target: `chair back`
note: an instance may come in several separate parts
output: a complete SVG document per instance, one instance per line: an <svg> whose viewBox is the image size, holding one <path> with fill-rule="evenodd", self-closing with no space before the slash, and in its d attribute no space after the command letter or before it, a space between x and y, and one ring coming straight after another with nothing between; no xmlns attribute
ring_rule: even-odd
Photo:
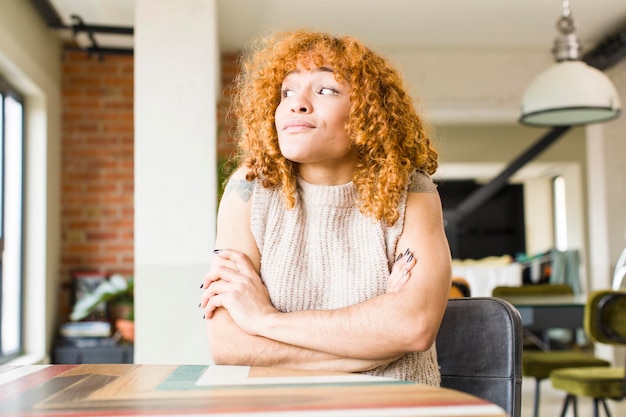
<svg viewBox="0 0 626 417"><path fill-rule="evenodd" d="M438 359L442 380L441 386L466 392L501 406L512 417L519 417L521 412L522 358L522 324L519 312L510 303L501 299L488 297L450 298L436 341Z"/></svg>
<svg viewBox="0 0 626 417"><path fill-rule="evenodd" d="M492 292L492 297L504 297L502 298L518 296L544 296L567 295L573 295L574 293L572 287L566 284L527 284L529 285L515 286L499 286L494 288Z"/></svg>
<svg viewBox="0 0 626 417"><path fill-rule="evenodd" d="M617 345L626 345L626 291L612 290L600 290L592 293L588 296L587 304L585 310L585 330L592 341L602 343ZM626 360L624 363L624 379L622 386L621 399L626 398Z"/></svg>
<svg viewBox="0 0 626 417"><path fill-rule="evenodd" d="M626 291L599 290L592 293L588 298L587 307L585 311L585 327L589 336L593 341L603 343L621 345L626 345Z"/></svg>

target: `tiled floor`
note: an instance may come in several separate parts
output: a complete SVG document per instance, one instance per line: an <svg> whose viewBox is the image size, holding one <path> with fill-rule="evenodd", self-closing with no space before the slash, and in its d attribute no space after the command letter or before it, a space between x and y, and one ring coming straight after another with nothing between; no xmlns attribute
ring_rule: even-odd
<svg viewBox="0 0 626 417"><path fill-rule="evenodd" d="M541 398L539 412L539 417L559 417L562 410L564 396L563 392L553 388L549 380L544 380L541 384ZM533 417L533 406L534 398L535 380L524 378L522 385L522 404L521 417ZM587 417L593 415L592 400L587 398L580 398L578 401L578 413L579 417ZM621 417L626 416L626 400L619 402L608 400L609 408L613 417ZM573 413L570 408L569 413L565 416L573 417ZM599 415L605 417L604 410L601 409Z"/></svg>

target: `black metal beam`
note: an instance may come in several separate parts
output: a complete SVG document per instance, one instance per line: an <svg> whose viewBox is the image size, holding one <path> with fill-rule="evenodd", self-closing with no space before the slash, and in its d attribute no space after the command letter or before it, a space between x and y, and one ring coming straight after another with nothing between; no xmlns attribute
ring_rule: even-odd
<svg viewBox="0 0 626 417"><path fill-rule="evenodd" d="M84 51L91 55L96 53L101 58L105 55L134 55L133 48L121 48L103 47L99 45L95 38L94 34L107 34L129 36L134 35L134 28L121 26L97 25L85 24L80 16L74 15L70 16L75 23L68 26L64 24L62 19L57 12L55 8L49 0L30 0L37 11L42 17L49 28L57 30L71 30L75 37L78 33L86 33L92 45L85 48L69 48L69 50L79 50Z"/></svg>
<svg viewBox="0 0 626 417"><path fill-rule="evenodd" d="M87 52L90 55L98 55L101 57L105 55L125 55L130 56L134 55L134 49L130 48L120 48L100 47L96 47L90 46L92 47L81 48L83 47L68 47L64 50L71 51Z"/></svg>
<svg viewBox="0 0 626 417"><path fill-rule="evenodd" d="M49 0L31 0L31 2L40 15L44 20L47 26L54 29L66 28L61 18L54 7Z"/></svg>
<svg viewBox="0 0 626 417"><path fill-rule="evenodd" d="M601 70L605 70L614 65L626 57L626 27L614 34L607 37L592 50L582 56L582 60L591 66Z"/></svg>
<svg viewBox="0 0 626 417"><path fill-rule="evenodd" d="M528 148L511 162L507 167L487 184L479 188L462 201L455 210L457 217L457 221L461 221L481 206L487 201L505 185L510 177L527 163L532 160L556 141L572 127L566 126L564 127L558 127L551 130Z"/></svg>
<svg viewBox="0 0 626 417"><path fill-rule="evenodd" d="M72 15L71 17L76 23L71 25L71 28L75 34L80 32L95 33L107 34L128 35L134 35L134 28L132 27L113 26L97 25L91 25L85 24L80 16L76 15Z"/></svg>

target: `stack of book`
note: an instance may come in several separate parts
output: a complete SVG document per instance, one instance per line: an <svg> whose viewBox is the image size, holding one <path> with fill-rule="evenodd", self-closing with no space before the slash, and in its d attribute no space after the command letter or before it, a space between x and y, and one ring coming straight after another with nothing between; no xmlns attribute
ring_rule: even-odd
<svg viewBox="0 0 626 417"><path fill-rule="evenodd" d="M94 347L115 346L116 342L111 336L111 324L106 321L81 321L77 322L69 322L61 325L59 333L60 337L58 343L60 345L81 348Z"/></svg>

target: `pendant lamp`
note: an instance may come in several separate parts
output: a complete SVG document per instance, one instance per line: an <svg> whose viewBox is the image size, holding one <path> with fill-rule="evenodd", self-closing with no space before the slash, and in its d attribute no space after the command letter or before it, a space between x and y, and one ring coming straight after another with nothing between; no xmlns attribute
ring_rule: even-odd
<svg viewBox="0 0 626 417"><path fill-rule="evenodd" d="M572 126L603 122L617 118L621 111L621 104L616 90L609 78L601 71L588 65L579 59L580 46L575 31L575 27L568 0L562 0L563 14L557 22L557 28L561 34L556 38L552 51L557 63L534 78L527 87L522 99L520 123L531 126L545 127Z"/></svg>

